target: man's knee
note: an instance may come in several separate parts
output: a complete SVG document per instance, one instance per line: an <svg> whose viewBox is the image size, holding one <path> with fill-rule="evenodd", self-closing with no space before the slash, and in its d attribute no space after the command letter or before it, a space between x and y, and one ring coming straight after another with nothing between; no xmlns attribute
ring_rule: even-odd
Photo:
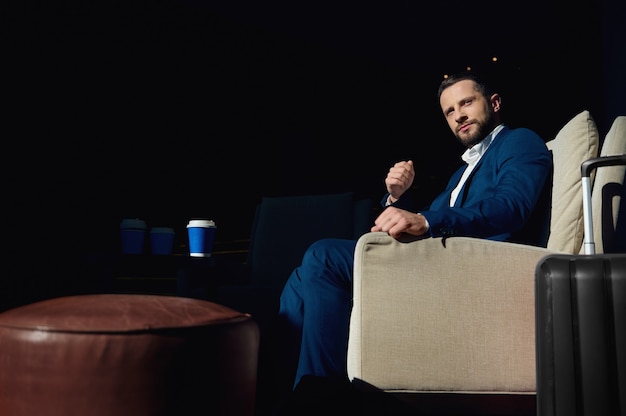
<svg viewBox="0 0 626 416"><path fill-rule="evenodd" d="M304 264L310 261L319 261L327 258L333 256L333 253L337 253L338 242L342 240L330 238L324 238L316 241L309 246L304 255L303 260L303 264Z"/></svg>

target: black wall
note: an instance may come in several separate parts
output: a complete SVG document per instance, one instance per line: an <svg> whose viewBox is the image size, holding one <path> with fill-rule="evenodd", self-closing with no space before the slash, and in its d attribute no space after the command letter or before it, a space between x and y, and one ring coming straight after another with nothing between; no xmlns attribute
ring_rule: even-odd
<svg viewBox="0 0 626 416"><path fill-rule="evenodd" d="M508 124L528 126L549 140L572 115L589 108L604 133L615 114L624 114L624 64L624 49L614 32L620 26L612 0L582 5L574 10L560 1L527 3L507 14L491 1L456 14L453 4L403 10L389 3L363 6L323 2L302 3L300 9L288 2L214 4L181 0L133 1L55 2L40 6L11 2L2 5L5 77L2 84L5 199L4 221L8 228L9 261L19 265L15 274L62 273L67 257L86 252L116 252L119 220L138 216L153 226L173 226L182 237L190 217L210 217L218 223L218 241L247 238L255 205L261 196L351 191L378 199L384 190L383 180L389 166L399 159L412 158L417 162L417 186L424 190L425 200L444 184L462 152L440 114L434 93L443 74L469 66L490 73L501 85ZM496 64L489 60L494 53L501 58ZM32 267L24 271L24 257Z"/></svg>

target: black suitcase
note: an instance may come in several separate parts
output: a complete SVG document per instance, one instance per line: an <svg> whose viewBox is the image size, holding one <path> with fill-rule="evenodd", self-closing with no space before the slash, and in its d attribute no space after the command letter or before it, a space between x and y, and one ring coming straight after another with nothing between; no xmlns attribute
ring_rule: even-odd
<svg viewBox="0 0 626 416"><path fill-rule="evenodd" d="M592 255L549 255L538 264L536 281L537 407L539 416L619 416L626 416L626 254L596 254Z"/></svg>
<svg viewBox="0 0 626 416"><path fill-rule="evenodd" d="M537 404L537 416L626 416L626 254L595 254L592 238L589 186L583 186L585 226L585 255L554 254L546 256L538 264L535 272ZM590 169L609 164L606 158L595 158L592 164L582 167L583 181L589 178ZM624 157L618 157L617 164L624 164Z"/></svg>

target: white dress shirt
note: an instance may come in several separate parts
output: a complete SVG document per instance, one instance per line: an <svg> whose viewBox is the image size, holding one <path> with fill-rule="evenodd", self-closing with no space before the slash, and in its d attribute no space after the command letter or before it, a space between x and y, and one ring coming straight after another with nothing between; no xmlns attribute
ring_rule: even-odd
<svg viewBox="0 0 626 416"><path fill-rule="evenodd" d="M472 147L467 149L461 156L462 160L466 162L467 166L459 182L451 194L449 205L453 207L460 192L467 179L496 136L502 129L505 125L500 124L484 139L480 142Z"/></svg>

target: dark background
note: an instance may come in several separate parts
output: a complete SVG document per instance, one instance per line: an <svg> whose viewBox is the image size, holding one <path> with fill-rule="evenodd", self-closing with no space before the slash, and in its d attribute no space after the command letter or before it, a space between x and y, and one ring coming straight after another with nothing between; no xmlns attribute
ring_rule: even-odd
<svg viewBox="0 0 626 416"><path fill-rule="evenodd" d="M491 75L502 94L506 124L532 128L548 141L578 111L591 110L603 137L615 115L625 114L624 5L616 0L569 2L558 0L447 2L396 1L354 2L320 0L281 1L99 0L34 3L11 1L2 3L2 104L4 192L4 221L9 231L7 260L45 270L57 259L61 271L68 255L85 252L117 252L120 219L140 217L151 226L172 226L183 239L188 218L207 217L216 220L218 242L248 238L255 206L261 197L350 191L378 200L384 191L383 177L394 161L410 158L416 161L417 183L426 200L443 186L449 173L458 166L461 150L440 113L435 91L444 74L470 67Z"/></svg>

